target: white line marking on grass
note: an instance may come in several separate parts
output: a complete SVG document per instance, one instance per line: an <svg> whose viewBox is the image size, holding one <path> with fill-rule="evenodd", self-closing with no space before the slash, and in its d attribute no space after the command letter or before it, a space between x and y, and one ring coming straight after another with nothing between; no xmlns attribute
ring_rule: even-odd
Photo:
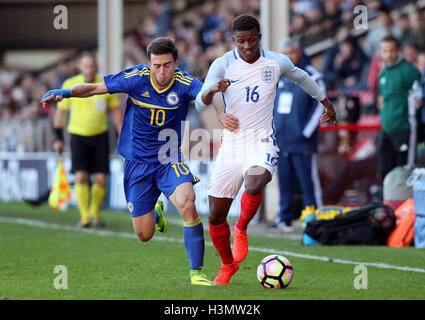
<svg viewBox="0 0 425 320"><path fill-rule="evenodd" d="M280 254L286 256L290 256L305 259L315 260L327 262L332 262L342 264L348 264L357 265L362 264L366 266L370 266L385 269L390 269L402 271L407 271L421 273L425 273L425 269L408 267L409 266L399 266L376 262L360 262L338 259L334 259L324 256L320 256L300 253L289 251L284 251L268 248L254 247L250 246L248 250L259 252L273 254ZM113 236L132 239L137 239L136 235L131 233L92 229L83 229L76 227L61 224L49 223L34 220L19 218L0 217L0 223L10 223L55 230L75 231L90 234L104 236ZM154 237L152 240L158 241L180 243L184 243L184 239L179 239L172 237L160 236L158 237ZM209 246L213 246L212 242L205 241L205 244Z"/></svg>

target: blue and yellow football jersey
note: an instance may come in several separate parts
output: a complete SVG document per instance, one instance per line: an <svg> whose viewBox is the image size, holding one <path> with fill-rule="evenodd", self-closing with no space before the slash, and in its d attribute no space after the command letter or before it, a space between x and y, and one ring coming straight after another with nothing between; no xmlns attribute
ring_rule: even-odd
<svg viewBox="0 0 425 320"><path fill-rule="evenodd" d="M127 160L139 162L171 162L176 163L182 160L180 151L182 128L182 123L186 118L189 102L195 99L202 86L202 82L191 76L186 72L176 69L172 80L169 86L161 91L156 88L151 78L151 71L148 66L141 64L133 67L116 74L105 76L104 81L110 93L127 93L128 95L123 125L116 151Z"/></svg>

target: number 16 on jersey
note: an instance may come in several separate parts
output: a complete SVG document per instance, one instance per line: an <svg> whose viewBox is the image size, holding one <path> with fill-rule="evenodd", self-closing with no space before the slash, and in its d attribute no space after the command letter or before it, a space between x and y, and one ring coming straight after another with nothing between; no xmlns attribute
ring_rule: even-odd
<svg viewBox="0 0 425 320"><path fill-rule="evenodd" d="M250 101L255 103L258 102L258 101L260 97L258 91L257 93L258 86L255 86L251 91L251 87L245 87L246 93L246 102L250 102Z"/></svg>

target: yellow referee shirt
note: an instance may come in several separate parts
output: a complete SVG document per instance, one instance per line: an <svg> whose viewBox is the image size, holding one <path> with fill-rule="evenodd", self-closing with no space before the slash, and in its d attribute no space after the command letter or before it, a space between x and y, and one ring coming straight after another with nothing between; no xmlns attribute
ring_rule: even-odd
<svg viewBox="0 0 425 320"><path fill-rule="evenodd" d="M119 107L120 103L118 95L103 94L105 95L97 95L86 98L77 98L73 97L65 99L58 103L58 108L65 110L71 109L68 123L68 132L74 134L85 136L94 136L106 132L108 128L107 121L107 109ZM68 89L76 85L85 84L84 78L82 74L79 74L66 80L63 84L62 89ZM97 75L96 75L94 83L99 83L103 82L103 78Z"/></svg>

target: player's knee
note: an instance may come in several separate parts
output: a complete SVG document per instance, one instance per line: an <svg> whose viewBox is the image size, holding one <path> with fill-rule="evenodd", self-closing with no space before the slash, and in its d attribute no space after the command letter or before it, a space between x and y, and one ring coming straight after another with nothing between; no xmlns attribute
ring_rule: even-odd
<svg viewBox="0 0 425 320"><path fill-rule="evenodd" d="M250 195L258 195L262 193L264 188L270 180L268 176L264 176L256 178L254 178L251 176L245 180L245 192Z"/></svg>
<svg viewBox="0 0 425 320"><path fill-rule="evenodd" d="M189 215L192 213L196 213L195 203L194 202L195 200L195 196L191 194L185 194L176 199L177 208L181 213Z"/></svg>
<svg viewBox="0 0 425 320"><path fill-rule="evenodd" d="M219 225L223 224L226 220L226 216L222 214L218 213L213 210L210 210L209 215L209 219L208 217L209 224L215 226L215 225Z"/></svg>
<svg viewBox="0 0 425 320"><path fill-rule="evenodd" d="M152 233L148 233L140 231L136 231L136 233L138 237L142 242L146 242L152 239L153 235L153 231Z"/></svg>
<svg viewBox="0 0 425 320"><path fill-rule="evenodd" d="M263 184L259 182L255 182L248 185L245 185L245 192L250 195L256 195L260 194L263 190L264 186Z"/></svg>
<svg viewBox="0 0 425 320"><path fill-rule="evenodd" d="M244 185L246 193L250 195L257 195L263 192L263 190L267 184L271 181L272 177L271 173L266 169L259 166L254 166L249 169L247 173L244 177L245 184Z"/></svg>

